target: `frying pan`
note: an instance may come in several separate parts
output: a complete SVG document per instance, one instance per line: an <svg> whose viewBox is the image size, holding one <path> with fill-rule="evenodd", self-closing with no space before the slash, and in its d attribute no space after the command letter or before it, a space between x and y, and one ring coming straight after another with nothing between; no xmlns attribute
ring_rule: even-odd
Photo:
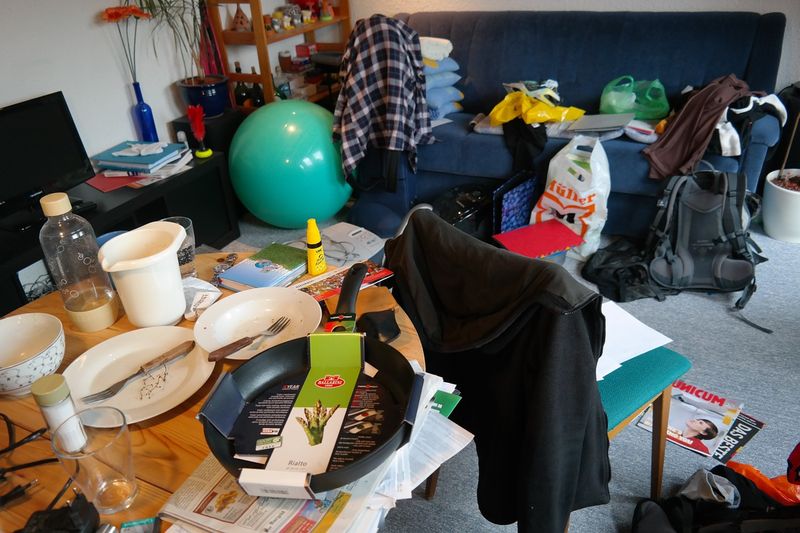
<svg viewBox="0 0 800 533"><path fill-rule="evenodd" d="M411 422L407 421L406 413L414 413L409 408L415 376L414 372L406 358L392 346L370 338L365 338L365 361L379 371L372 377L361 376L372 384L376 384L384 390L384 400L380 406L386 411L394 411L394 422L384 426L382 432L386 439L370 452L335 470L312 475L309 482L311 490L317 493L340 487L369 473L381 464L401 446L407 442L411 432ZM309 368L308 338L299 338L271 347L252 358L231 373L232 378L246 403L256 400L262 392L293 377L307 375ZM205 417L200 416L206 441L215 457L233 475L238 477L241 468L254 468L254 463L235 459L233 441L227 438ZM354 313L356 298L367 269L363 263L357 263L348 272L343 281L339 301L331 320ZM343 329L342 325L330 324L325 328L334 331ZM215 389L209 401L217 394Z"/></svg>

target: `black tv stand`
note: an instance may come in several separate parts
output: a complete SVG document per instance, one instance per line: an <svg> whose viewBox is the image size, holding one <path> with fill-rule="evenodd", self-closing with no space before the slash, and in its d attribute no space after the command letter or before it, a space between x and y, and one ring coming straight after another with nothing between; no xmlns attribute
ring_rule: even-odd
<svg viewBox="0 0 800 533"><path fill-rule="evenodd" d="M45 218L40 211L30 209L18 211L1 219L0 220L0 230L10 232L24 233L35 229L37 233Z"/></svg>
<svg viewBox="0 0 800 533"><path fill-rule="evenodd" d="M137 189L125 187L104 193L85 183L66 191L73 204L73 210L90 221L97 235L117 230L129 230L165 217L182 215L192 218L197 245L204 244L220 249L240 235L234 195L228 176L226 157L221 153L215 153L210 159L193 161L189 170L160 182ZM38 235L44 220L40 209L29 208L0 219L0 246L4 252L0 260L0 316L26 303L26 297L17 277L18 272L42 258Z"/></svg>
<svg viewBox="0 0 800 533"><path fill-rule="evenodd" d="M69 199L72 206L73 212L77 214L81 214L89 212L97 209L97 203L90 201L84 200L70 195Z"/></svg>

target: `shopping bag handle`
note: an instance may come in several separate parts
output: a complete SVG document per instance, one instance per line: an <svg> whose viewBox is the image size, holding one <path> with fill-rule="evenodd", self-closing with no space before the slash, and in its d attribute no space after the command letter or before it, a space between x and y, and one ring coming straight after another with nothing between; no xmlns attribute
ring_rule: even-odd
<svg viewBox="0 0 800 533"><path fill-rule="evenodd" d="M634 78L630 75L626 75L618 78L612 81L610 85L611 88L614 89L624 86L630 86L632 89L634 85Z"/></svg>

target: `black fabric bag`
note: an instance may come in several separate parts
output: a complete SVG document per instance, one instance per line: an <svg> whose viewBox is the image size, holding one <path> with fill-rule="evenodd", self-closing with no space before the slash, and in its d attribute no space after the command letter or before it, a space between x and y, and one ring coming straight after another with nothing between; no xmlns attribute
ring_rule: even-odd
<svg viewBox="0 0 800 533"><path fill-rule="evenodd" d="M782 506L758 488L751 480L728 467L724 465L716 465L710 473L723 477L734 485L739 494L739 507L730 509L727 504L715 501L694 500L683 496L676 496L656 501L648 499L640 500L635 509L632 524L632 533L773 533L800 533L800 506Z"/></svg>
<svg viewBox="0 0 800 533"><path fill-rule="evenodd" d="M583 277L589 281L596 284L600 293L604 296L616 302L627 302L645 298L655 298L662 302L668 294L678 294L678 290L666 289L655 283L650 276L649 267L651 256L641 245L625 238L620 238L604 248L598 250L584 265L581 272Z"/></svg>

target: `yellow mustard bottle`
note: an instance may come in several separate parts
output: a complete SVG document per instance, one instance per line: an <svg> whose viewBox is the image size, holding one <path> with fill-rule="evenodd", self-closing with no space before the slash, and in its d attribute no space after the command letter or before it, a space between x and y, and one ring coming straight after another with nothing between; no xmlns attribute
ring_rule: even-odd
<svg viewBox="0 0 800 533"><path fill-rule="evenodd" d="M308 273L313 276L321 274L326 272L327 268L324 251L322 245L321 236L315 218L310 218L307 222L307 263Z"/></svg>

